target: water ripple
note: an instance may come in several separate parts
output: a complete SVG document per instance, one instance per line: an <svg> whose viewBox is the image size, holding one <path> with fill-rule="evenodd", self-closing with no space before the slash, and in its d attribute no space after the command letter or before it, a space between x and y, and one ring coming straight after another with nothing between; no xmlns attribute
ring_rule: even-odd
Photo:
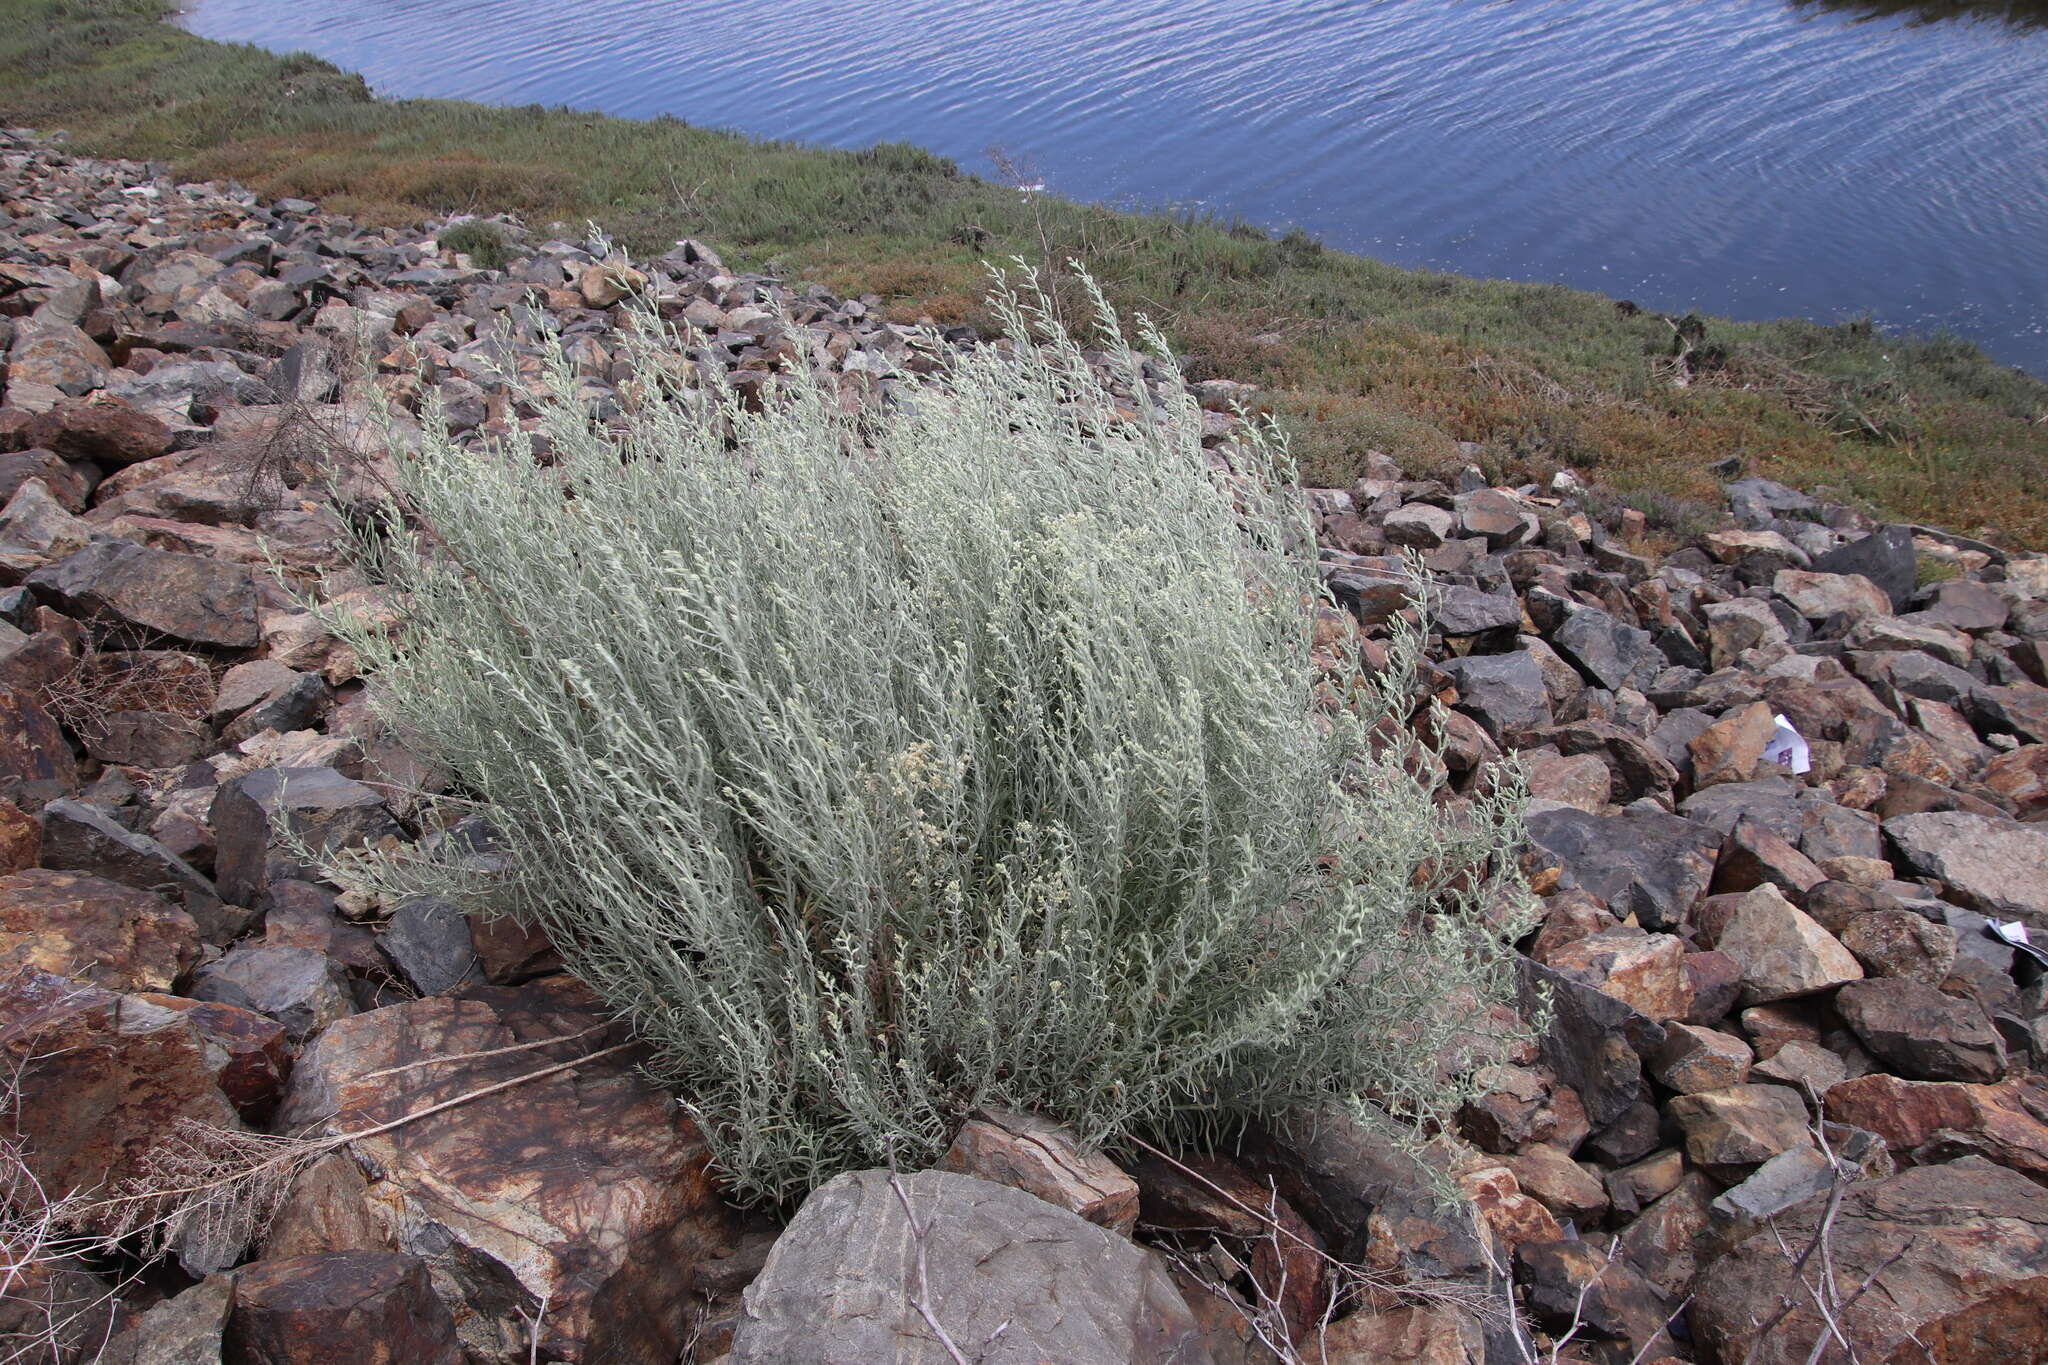
<svg viewBox="0 0 2048 1365"><path fill-rule="evenodd" d="M1197 203L1409 263L1595 287L1668 308L1832 318L1869 308L1885 323L1955 327L2005 358L2048 374L2048 31L2014 22L1917 22L1912 6L1736 0L1021 0L998 6L943 0L758 0L742 5L649 0L295 0L199 0L186 22L205 35L313 51L366 75L380 92L587 107L840 145L912 140L984 170L990 143L1029 158L1060 192L1122 203Z"/></svg>

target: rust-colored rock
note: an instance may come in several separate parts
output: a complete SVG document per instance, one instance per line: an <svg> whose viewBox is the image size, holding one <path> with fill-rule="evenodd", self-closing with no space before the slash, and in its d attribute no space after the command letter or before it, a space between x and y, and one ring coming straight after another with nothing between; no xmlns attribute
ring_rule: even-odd
<svg viewBox="0 0 2048 1365"><path fill-rule="evenodd" d="M293 1054L286 1028L274 1018L238 1006L157 993L137 994L136 1000L186 1015L206 1043L215 1081L246 1122L258 1125L266 1121L274 1110L291 1069Z"/></svg>
<svg viewBox="0 0 2048 1365"><path fill-rule="evenodd" d="M1502 1159L1503 1163L1512 1172L1521 1191L1535 1199L1559 1219L1573 1219L1583 1224L1605 1212L1610 1201L1603 1183L1560 1148L1549 1144L1538 1144Z"/></svg>
<svg viewBox="0 0 2048 1365"><path fill-rule="evenodd" d="M1961 1153L1973 1153L2041 1180L2048 1181L2048 1079L2033 1073L1992 1085L1910 1080L1880 1072L1836 1083L1823 1097L1826 1118L1878 1133L1900 1163L1942 1160Z"/></svg>
<svg viewBox="0 0 2048 1365"><path fill-rule="evenodd" d="M77 783L77 764L70 745L55 720L32 692L21 688L0 686L0 780L24 783L53 782L68 790Z"/></svg>
<svg viewBox="0 0 2048 1365"><path fill-rule="evenodd" d="M1484 1334L1479 1321L1469 1312L1445 1306L1416 1305L1375 1313L1357 1313L1336 1321L1304 1345L1301 1357L1302 1365L1481 1365L1487 1359Z"/></svg>
<svg viewBox="0 0 2048 1365"><path fill-rule="evenodd" d="M413 1256L390 1252L350 1251L324 1253L256 1263L237 1272L234 1303L222 1354L222 1365L461 1365L463 1358L450 1312L435 1295L425 1263Z"/></svg>
<svg viewBox="0 0 2048 1365"><path fill-rule="evenodd" d="M189 971L199 952L198 928L187 912L146 891L85 874L35 869L0 877L0 976L23 967L84 981L115 991L167 990Z"/></svg>
<svg viewBox="0 0 2048 1365"><path fill-rule="evenodd" d="M1321 1238L1273 1185L1257 1180L1227 1159L1190 1155L1173 1162L1147 1155L1133 1167L1141 1192L1141 1218L1150 1226L1208 1232L1233 1239L1249 1262L1252 1279L1280 1302L1292 1339L1298 1341L1321 1319L1328 1304L1327 1263L1319 1253L1325 1249Z"/></svg>
<svg viewBox="0 0 2048 1365"><path fill-rule="evenodd" d="M371 1210L398 1248L424 1256L441 1295L456 1311L464 1346L477 1361L519 1365L530 1348L528 1322L545 1299L541 1354L562 1361L672 1359L681 1348L694 1266L731 1235L731 1219L711 1181L708 1144L671 1098L639 1079L635 1053L613 1054L354 1144L355 1155L369 1173ZM332 1023L300 1059L276 1124L281 1130L354 1131L618 1041L595 1002L578 984L557 977L518 988L483 987L391 1006ZM421 1061L553 1039L553 1045L376 1076L372 1073Z"/></svg>
<svg viewBox="0 0 2048 1365"><path fill-rule="evenodd" d="M1649 1019L1659 1022L1685 1017L1693 1005L1693 988L1683 964L1684 944L1673 934L1647 934L1638 929L1624 927L1584 936L1550 953L1546 965L1634 1008Z"/></svg>
<svg viewBox="0 0 2048 1365"><path fill-rule="evenodd" d="M1848 1190L1831 1226L1827 1256L1809 1263L1809 1273L1831 1273L1840 1299L1857 1301L1839 1316L1839 1326L1861 1361L1929 1365L1977 1365L2040 1360L2048 1346L2048 1189L1983 1160L1968 1158L1950 1164L1911 1170ZM1814 1239L1827 1202L1815 1198L1779 1214L1774 1231L1756 1234L1703 1270L1688 1317L1693 1331L1712 1359L1770 1365L1802 1365L1828 1331L1809 1295L1794 1294L1790 1311L1765 1335L1761 1324L1774 1319L1787 1284L1787 1245L1796 1253ZM1828 1363L1848 1358L1836 1343L1818 1357Z"/></svg>
<svg viewBox="0 0 2048 1365"><path fill-rule="evenodd" d="M163 422L120 398L103 395L91 401L64 401L33 419L20 436L27 446L46 448L71 461L90 461L103 466L125 466L168 453L173 436Z"/></svg>
<svg viewBox="0 0 2048 1365"><path fill-rule="evenodd" d="M42 841L42 825L10 801L0 800L0 872L13 873L35 867L40 857Z"/></svg>
<svg viewBox="0 0 2048 1365"><path fill-rule="evenodd" d="M1750 781L1774 732L1773 708L1761 701L1727 714L1689 741L1688 749L1692 759L1695 789L1726 783Z"/></svg>
<svg viewBox="0 0 2048 1365"><path fill-rule="evenodd" d="M1679 1023L1667 1025L1664 1041L1651 1060L1652 1071L1659 1081L1682 1094L1700 1093L1742 1083L1747 1079L1753 1060L1753 1051L1742 1039L1716 1030Z"/></svg>
<svg viewBox="0 0 2048 1365"><path fill-rule="evenodd" d="M20 1070L20 1104L6 1125L26 1142L28 1166L48 1192L99 1188L137 1173L148 1151L182 1119L233 1129L241 1126L237 1114L217 1084L206 1037L184 1013L28 969L0 981L0 1059Z"/></svg>

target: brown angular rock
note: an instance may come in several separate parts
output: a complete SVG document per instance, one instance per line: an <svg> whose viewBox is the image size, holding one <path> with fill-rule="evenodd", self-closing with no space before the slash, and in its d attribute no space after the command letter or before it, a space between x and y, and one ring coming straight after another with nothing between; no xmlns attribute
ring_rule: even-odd
<svg viewBox="0 0 2048 1365"><path fill-rule="evenodd" d="M1972 1001L1954 998L1922 982L1900 979L1858 981L1844 986L1836 997L1836 1008L1870 1052L1898 1074L1921 1080L1991 1083L2001 1078L2006 1068L2006 1054L1999 1035L1981 1007Z"/></svg>
<svg viewBox="0 0 2048 1365"><path fill-rule="evenodd" d="M541 1353L563 1360L671 1359L681 1346L694 1266L731 1235L731 1219L711 1182L708 1144L671 1098L643 1082L630 1055L612 1054L354 1144L355 1156L372 1172L371 1211L399 1246L427 1259L440 1294L456 1311L465 1348L479 1361L518 1365L530 1349L527 1322L545 1299ZM518 988L477 987L460 997L437 996L360 1014L331 1025L300 1058L275 1124L280 1130L355 1131L462 1093L598 1050L606 1017L582 988L560 977ZM377 1076L385 1067L553 1039L548 1046Z"/></svg>
<svg viewBox="0 0 2048 1365"><path fill-rule="evenodd" d="M1302 1345L1301 1365L1483 1365L1487 1358L1484 1331L1472 1313L1446 1306L1416 1305L1383 1312L1356 1313L1337 1321Z"/></svg>
<svg viewBox="0 0 2048 1365"><path fill-rule="evenodd" d="M1509 1251L1520 1245L1553 1241L1565 1234L1547 1206L1522 1190L1510 1166L1489 1158L1479 1158L1459 1165L1453 1172L1453 1180L1469 1201L1479 1220Z"/></svg>
<svg viewBox="0 0 2048 1365"><path fill-rule="evenodd" d="M74 514L82 513L96 479L51 451L42 448L0 453L0 500L11 498L24 483L32 479L42 482L64 509Z"/></svg>
<svg viewBox="0 0 2048 1365"><path fill-rule="evenodd" d="M1035 1115L993 1110L967 1119L936 1168L1015 1187L1127 1237L1136 1223L1139 1205L1138 1183L1100 1152L1083 1152L1070 1130Z"/></svg>
<svg viewBox="0 0 2048 1365"><path fill-rule="evenodd" d="M111 1286L76 1256L58 1256L37 1260L18 1243L10 1243L6 1293L0 1296L0 1338L25 1365L70 1365L89 1361L93 1365L130 1365L99 1350L111 1332L120 1329L125 1313Z"/></svg>
<svg viewBox="0 0 2048 1365"><path fill-rule="evenodd" d="M323 1253L256 1263L236 1272L234 1305L221 1358L222 1365L461 1365L463 1358L450 1312L435 1295L425 1263L416 1257L392 1252L348 1251Z"/></svg>
<svg viewBox="0 0 2048 1365"><path fill-rule="evenodd" d="M1533 800L1552 801L1594 814L1602 813L1611 797L1613 777L1608 765L1596 756L1588 754L1566 756L1549 749L1539 749L1527 754L1529 793Z"/></svg>
<svg viewBox="0 0 2048 1365"><path fill-rule="evenodd" d="M1821 621L1839 613L1853 621L1890 616L1893 610L1891 602L1882 589L1861 575L1824 573L1795 569L1782 569L1773 576L1772 590L1808 620Z"/></svg>
<svg viewBox="0 0 2048 1365"><path fill-rule="evenodd" d="M323 853L374 844L404 833L374 790L325 767L262 768L220 785L210 810L217 841L216 872L222 896L234 904L251 905L271 881L297 877L305 870L289 858L276 826L287 829L298 844Z"/></svg>
<svg viewBox="0 0 2048 1365"><path fill-rule="evenodd" d="M1656 1340L1666 1340L1665 1323L1670 1311L1655 1287L1621 1256L1607 1254L1586 1240L1565 1240L1519 1248L1514 1271L1524 1304L1539 1322L1558 1333L1577 1327L1583 1332L1627 1343L1622 1358L1649 1351Z"/></svg>
<svg viewBox="0 0 2048 1365"><path fill-rule="evenodd" d="M8 356L8 380L13 389L32 384L49 386L71 395L82 395L103 385L113 365L105 351L84 331L67 321L31 317L17 320Z"/></svg>
<svg viewBox="0 0 2048 1365"><path fill-rule="evenodd" d="M1683 1154L1675 1148L1662 1150L1613 1172L1607 1182L1615 1207L1624 1212L1633 1212L1655 1201L1676 1188L1686 1171Z"/></svg>
<svg viewBox="0 0 2048 1365"><path fill-rule="evenodd" d="M648 280L644 273L622 263L601 263L588 266L581 273L578 283L579 292L584 303L591 308L609 308L635 291L646 287Z"/></svg>
<svg viewBox="0 0 2048 1365"><path fill-rule="evenodd" d="M260 1249L262 1259L279 1259L322 1252L358 1250L388 1251L397 1249L397 1238L372 1211L369 1181L346 1151L323 1156L300 1174L266 1228Z"/></svg>
<svg viewBox="0 0 2048 1365"><path fill-rule="evenodd" d="M1691 739L1687 747L1691 756L1696 789L1732 782L1748 782L1754 777L1764 749L1774 734L1773 708L1760 701L1740 709L1732 711Z"/></svg>
<svg viewBox="0 0 2048 1365"><path fill-rule="evenodd" d="M1851 918L1838 936L1871 977L1904 979L1935 986L1947 978L1957 956L1957 930L1902 909L1877 909Z"/></svg>
<svg viewBox="0 0 2048 1365"><path fill-rule="evenodd" d="M291 1069L294 1052L284 1026L271 1017L233 1005L147 992L134 997L148 1004L187 1015L198 1034L209 1044L208 1057L217 1084L247 1123L265 1124L275 1108Z"/></svg>
<svg viewBox="0 0 2048 1365"><path fill-rule="evenodd" d="M1794 1039L1782 1042L1752 1068L1752 1077L1792 1086L1804 1094L1823 1095L1832 1087L1848 1077L1848 1067L1840 1056L1817 1043Z"/></svg>
<svg viewBox="0 0 2048 1365"><path fill-rule="evenodd" d="M114 991L166 991L191 968L199 952L198 927L187 913L152 893L93 876L33 868L0 878L0 975L25 968L83 981Z"/></svg>
<svg viewBox="0 0 2048 1365"><path fill-rule="evenodd" d="M186 1015L130 997L27 969L0 980L0 1058L20 1070L20 1102L7 1124L26 1144L28 1165L47 1191L97 1189L138 1174L150 1149L183 1118L232 1129L240 1127L238 1116L218 1086L207 1039Z"/></svg>
<svg viewBox="0 0 2048 1365"><path fill-rule="evenodd" d="M1400 1144L1398 1130L1388 1124L1364 1122L1342 1106L1328 1105L1315 1111L1289 1114L1273 1126L1256 1125L1246 1138L1244 1156L1258 1176L1274 1178L1280 1195L1328 1238L1339 1261L1399 1272L1418 1281L1485 1278L1489 1267L1501 1265L1505 1254L1493 1229L1466 1204L1447 1208L1441 1196L1445 1174Z"/></svg>
<svg viewBox="0 0 2048 1365"><path fill-rule="evenodd" d="M1651 1060L1652 1073L1662 1083L1682 1094L1700 1093L1743 1083L1748 1077L1753 1058L1752 1050L1742 1039L1715 1030L1673 1022L1667 1025L1663 1043Z"/></svg>
<svg viewBox="0 0 2048 1365"><path fill-rule="evenodd" d="M1948 1165L1916 1169L1850 1188L1833 1216L1824 1273L1831 1273L1839 1301L1856 1298L1838 1323L1860 1360L1939 1365L1990 1365L2042 1358L2048 1342L2048 1190L1987 1162L1968 1158ZM1776 1232L1754 1235L1704 1270L1688 1318L1697 1338L1714 1359L1770 1365L1803 1365L1828 1330L1808 1295L1795 1295L1783 1320L1777 1317L1789 1265L1783 1245L1802 1250L1817 1234L1826 1201L1814 1199L1785 1211L1775 1219Z"/></svg>
<svg viewBox="0 0 2048 1365"><path fill-rule="evenodd" d="M97 806L66 799L49 802L43 809L43 864L52 869L86 872L132 886L175 894L209 943L226 944L246 926L246 913L223 906L210 881L156 840L125 828Z"/></svg>
<svg viewBox="0 0 2048 1365"><path fill-rule="evenodd" d="M46 561L62 558L84 547L93 538L92 528L64 508L39 479L24 481L0 511L0 546L28 551Z"/></svg>
<svg viewBox="0 0 2048 1365"><path fill-rule="evenodd" d="M1684 959L1685 970L1694 990L1694 1003L1684 1022L1709 1027L1721 1020L1735 1007L1741 993L1741 967L1734 959L1716 950L1689 952Z"/></svg>
<svg viewBox="0 0 2048 1365"><path fill-rule="evenodd" d="M1782 1000L1811 994L1863 978L1863 969L1847 949L1770 885L1747 892L1732 907L1714 947L1737 962L1742 972L1743 1001L1753 1004Z"/></svg>
<svg viewBox="0 0 2048 1365"><path fill-rule="evenodd" d="M1735 1176L1785 1150L1812 1143L1807 1109L1797 1092L1779 1085L1741 1084L1703 1093L1677 1096L1666 1108L1685 1134L1687 1155L1697 1165L1720 1176Z"/></svg>
<svg viewBox="0 0 2048 1365"><path fill-rule="evenodd" d="M67 790L77 785L77 766L70 746L52 715L33 694L24 689L0 685L0 781L19 783L54 783Z"/></svg>
<svg viewBox="0 0 2048 1365"><path fill-rule="evenodd" d="M41 854L42 825L10 801L0 800L0 872L9 873L19 872L36 866Z"/></svg>
<svg viewBox="0 0 2048 1365"><path fill-rule="evenodd" d="M2016 814L2023 818L2048 810L2048 744L2029 744L2011 752L1993 757L1985 765L1981 778L1985 787L2012 803Z"/></svg>
<svg viewBox="0 0 2048 1365"><path fill-rule="evenodd" d="M1604 1213L1609 1202L1603 1183L1574 1160L1561 1148L1546 1144L1537 1144L1504 1158L1503 1162L1513 1174L1520 1190L1534 1198L1559 1219L1574 1219L1584 1224Z"/></svg>
<svg viewBox="0 0 2048 1365"><path fill-rule="evenodd" d="M1581 937L1551 952L1545 964L1630 1006L1657 1023L1685 1016L1693 1004L1692 984L1683 967L1684 943L1671 934L1649 934L1637 929L1621 927Z"/></svg>
<svg viewBox="0 0 2048 1365"><path fill-rule="evenodd" d="M1193 1155L1172 1161L1146 1154L1133 1165L1141 1191L1141 1219L1149 1226L1202 1232L1232 1238L1262 1296L1276 1302L1293 1338L1297 1340L1321 1319L1329 1303L1323 1240L1268 1180L1255 1179L1240 1166L1224 1158ZM1273 1234L1274 1223L1281 1229L1277 1240Z"/></svg>
<svg viewBox="0 0 2048 1365"><path fill-rule="evenodd" d="M1718 894L1742 892L1761 886L1774 886L1794 898L1828 879L1825 873L1780 833L1747 817L1739 819L1720 846L1711 889Z"/></svg>
<svg viewBox="0 0 2048 1365"><path fill-rule="evenodd" d="M1675 1300L1689 1291L1700 1264L1712 1254L1710 1205L1718 1187L1702 1172L1695 1170L1686 1172L1674 1187L1622 1230L1620 1239L1623 1258L1658 1289Z"/></svg>
<svg viewBox="0 0 2048 1365"><path fill-rule="evenodd" d="M41 598L74 617L117 621L189 643L244 648L258 643L256 586L249 569L192 556L151 549L122 541L99 541L30 576L28 586Z"/></svg>
<svg viewBox="0 0 2048 1365"><path fill-rule="evenodd" d="M125 466L166 454L172 445L172 434L162 421L121 398L103 394L93 400L62 402L33 419L21 434L26 445L48 449L70 461L89 461L108 467Z"/></svg>

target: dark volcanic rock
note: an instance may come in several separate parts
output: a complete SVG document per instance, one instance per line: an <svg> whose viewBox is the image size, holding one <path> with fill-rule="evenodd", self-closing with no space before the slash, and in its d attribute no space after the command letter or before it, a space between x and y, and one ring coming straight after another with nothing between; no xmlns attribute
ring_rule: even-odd
<svg viewBox="0 0 2048 1365"><path fill-rule="evenodd" d="M1929 985L1902 979L1856 981L1842 987L1835 1000L1838 1011L1868 1049L1898 1074L1914 1079L1992 1083L2005 1073L2006 1055L1998 1033L1980 1006L1970 1001L1953 998Z"/></svg>
<svg viewBox="0 0 2048 1365"><path fill-rule="evenodd" d="M1559 862L1576 886L1601 899L1617 917L1634 913L1646 929L1666 929L1680 924L1692 906L1706 893L1714 870L1713 855L1720 840L1713 831L1676 815L1634 810L1612 816L1598 816L1575 810L1547 810L1529 818L1530 842Z"/></svg>
<svg viewBox="0 0 2048 1365"><path fill-rule="evenodd" d="M1458 708L1477 718L1497 743L1513 733L1543 728L1551 724L1551 711L1542 671L1532 653L1523 650L1500 655L1476 655L1444 661L1439 667L1451 677L1459 692Z"/></svg>
<svg viewBox="0 0 2048 1365"><path fill-rule="evenodd" d="M1880 527L1869 535L1838 547L1814 559L1810 567L1816 572L1862 575L1883 590L1897 611L1907 610L1917 589L1917 559L1911 527L1893 524Z"/></svg>
<svg viewBox="0 0 2048 1365"><path fill-rule="evenodd" d="M73 616L110 619L189 643L241 648L255 645L259 639L256 585L249 569L195 556L153 549L123 541L101 540L30 576L27 585L44 600Z"/></svg>

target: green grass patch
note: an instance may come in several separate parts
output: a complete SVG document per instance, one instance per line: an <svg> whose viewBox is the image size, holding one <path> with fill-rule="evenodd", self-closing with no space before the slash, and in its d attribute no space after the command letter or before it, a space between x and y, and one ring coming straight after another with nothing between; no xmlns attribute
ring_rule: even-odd
<svg viewBox="0 0 2048 1365"><path fill-rule="evenodd" d="M264 194L309 196L367 222L407 223L453 213L517 212L538 226L592 220L642 252L690 235L710 242L735 262L889 298L895 316L982 325L983 261L1017 255L1039 262L1083 261L1122 309L1155 317L1194 370L1266 385L1272 408L1296 424L1307 470L1322 482L1346 483L1366 449L1385 449L1425 474L1454 466L1460 441L1484 444L1489 468L1537 473L1570 464L1624 491L1696 499L1715 495L1709 464L1736 455L1747 471L1832 491L1897 517L1936 522L2021 545L2048 546L2048 386L1951 337L1900 339L1859 324L1703 319L1685 376L1672 370L1673 326L1587 291L1408 270L1229 221L1159 213L1129 213L1014 190L917 148L891 143L853 152L742 138L669 119L629 120L571 110L373 98L362 80L317 59L204 40L162 23L162 0L0 0L0 119L68 132L80 152L165 159L183 176L233 178Z"/></svg>

